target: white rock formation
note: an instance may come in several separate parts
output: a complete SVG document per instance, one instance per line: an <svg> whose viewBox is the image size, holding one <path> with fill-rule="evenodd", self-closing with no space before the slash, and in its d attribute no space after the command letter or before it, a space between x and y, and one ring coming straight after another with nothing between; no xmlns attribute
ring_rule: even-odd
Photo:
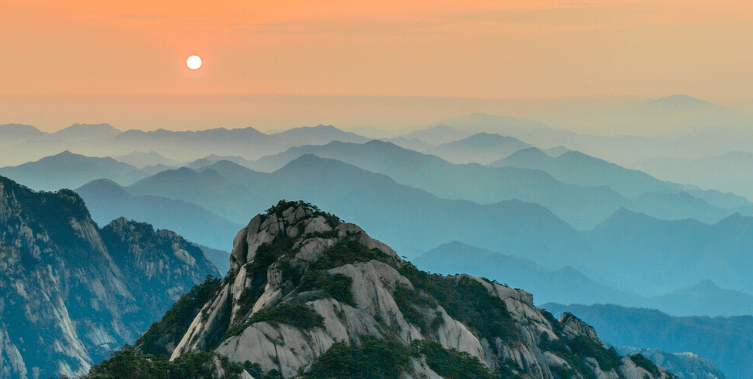
<svg viewBox="0 0 753 379"><path fill-rule="evenodd" d="M530 293L466 275L432 279L455 286L481 286L481 291L506 309L498 327L511 338L504 340L498 335L491 340L479 332L479 326L462 320L462 311L444 309L443 303L415 285L401 271L408 266L388 246L371 238L359 226L334 222L333 218L301 203L282 203L269 214L256 216L236 235L231 260L231 271L221 290L196 318L174 351L171 360L187 352L211 349L235 362L259 363L263 371L278 370L286 378L297 378L336 342L359 345L366 337L393 338L406 346L417 340L428 340L477 358L484 366L494 371L506 370L522 378L554 379L554 372L569 372L575 377L583 377L576 371L588 367L597 378L655 379L668 377L664 370L658 378L624 357L619 368L601 367L599 358L574 352L569 346L576 339L584 339L597 355L608 353L592 328L568 313L557 322L533 306L533 299ZM282 303L301 304L321 318L321 324L306 328L278 321L252 319ZM350 297L337 299L323 288L300 289L301 283L317 270L325 278L348 277ZM412 356L409 367L400 378L441 378L427 363L427 356ZM400 305L396 295L397 290L412 294L409 303ZM355 242L361 256L347 256ZM427 323L422 326L407 321L422 317ZM265 268L258 265L263 261L272 263ZM257 296L249 299L249 294L254 292L255 283ZM467 299L470 308L477 299ZM403 313L412 307L411 317ZM459 315L457 319L451 316L452 311Z"/></svg>

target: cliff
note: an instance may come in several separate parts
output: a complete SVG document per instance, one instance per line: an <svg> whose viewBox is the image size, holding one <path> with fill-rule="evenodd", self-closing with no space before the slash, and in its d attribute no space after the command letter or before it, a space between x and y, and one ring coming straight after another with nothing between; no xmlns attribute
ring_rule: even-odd
<svg viewBox="0 0 753 379"><path fill-rule="evenodd" d="M43 378L62 375L74 378L86 373L91 366L125 343L131 343L165 312L170 305L207 275L220 275L204 257L200 250L173 232L153 229L150 225L119 219L101 229L93 222L82 200L74 191L36 192L0 176L0 378Z"/></svg>
<svg viewBox="0 0 753 379"><path fill-rule="evenodd" d="M344 377L427 378L603 378L650 379L674 377L647 360L620 356L615 350L605 347L591 327L568 313L556 320L548 312L535 308L531 293L467 275L444 276L423 272L399 258L391 248L370 237L360 228L301 201L280 203L254 218L235 237L228 277L212 289L212 293L180 337L163 338L164 347L173 362L182 362L208 352L207 359L227 359L228 378L251 374L255 377L314 378ZM171 330L165 319L148 332L150 343L160 339L155 330ZM108 377L107 363L91 371L91 377ZM207 360L205 368L218 366ZM223 377L216 371L207 377Z"/></svg>

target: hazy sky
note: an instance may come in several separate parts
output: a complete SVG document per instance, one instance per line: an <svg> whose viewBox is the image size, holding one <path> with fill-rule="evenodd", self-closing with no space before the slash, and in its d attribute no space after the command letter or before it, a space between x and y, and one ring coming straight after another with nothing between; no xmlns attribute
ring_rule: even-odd
<svg viewBox="0 0 753 379"><path fill-rule="evenodd" d="M132 95L156 94L180 96L239 95L314 95L403 96L496 99L538 99L623 96L643 98L683 94L742 109L753 103L753 3L746 1L518 1L293 1L283 0L271 1L68 1L0 0L0 123L51 120L54 115L87 118L78 122L113 122L105 115L93 117L85 111L95 103L66 100L73 108L60 115L61 95L103 95L102 100L130 95L131 108L113 103L100 106L151 115L147 110L155 101L140 101ZM193 53L202 57L205 66L194 72L185 67L185 59ZM180 113L180 101L165 101L165 122ZM212 118L210 106L201 117ZM8 98L24 104L11 107ZM243 119L241 107L233 112Z"/></svg>

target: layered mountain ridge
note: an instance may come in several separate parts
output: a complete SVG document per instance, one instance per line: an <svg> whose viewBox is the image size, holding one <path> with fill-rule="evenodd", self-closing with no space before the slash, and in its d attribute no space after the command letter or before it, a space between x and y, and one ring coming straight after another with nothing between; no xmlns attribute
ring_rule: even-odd
<svg viewBox="0 0 753 379"><path fill-rule="evenodd" d="M199 249L173 232L154 229L149 225L120 218L100 229L91 218L82 199L74 191L36 192L0 176L0 323L0 378L18 379L60 376L77 377L87 372L91 366L125 343L131 343L177 299L207 275L219 275L217 269L209 263Z"/></svg>
<svg viewBox="0 0 753 379"><path fill-rule="evenodd" d="M136 345L136 350L143 348L143 339L161 342L173 361L199 356L204 352L213 352L213 368L226 357L228 370L243 375L279 375L285 378L366 377L434 378L453 377L453 370L464 368L464 377L487 378L500 377L545 378L668 378L666 371L636 357L621 357L612 349L606 348L589 326L571 315L564 315L559 320L534 307L531 293L467 275L443 276L422 272L400 258L390 247L368 236L363 230L305 202L282 202L255 217L235 236L230 272L209 298L182 335L176 333L161 339L157 331L171 329L166 320L154 325ZM106 362L92 370L91 377L105 377L112 363ZM244 372L232 371L243 363Z"/></svg>

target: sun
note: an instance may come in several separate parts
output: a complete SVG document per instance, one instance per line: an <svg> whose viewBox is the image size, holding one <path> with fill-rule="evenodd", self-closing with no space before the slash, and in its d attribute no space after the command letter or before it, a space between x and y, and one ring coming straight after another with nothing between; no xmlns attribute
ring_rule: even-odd
<svg viewBox="0 0 753 379"><path fill-rule="evenodd" d="M196 55L192 55L187 58L187 59L186 63L188 67L189 68L193 70L199 69L202 65L202 61L200 57Z"/></svg>

